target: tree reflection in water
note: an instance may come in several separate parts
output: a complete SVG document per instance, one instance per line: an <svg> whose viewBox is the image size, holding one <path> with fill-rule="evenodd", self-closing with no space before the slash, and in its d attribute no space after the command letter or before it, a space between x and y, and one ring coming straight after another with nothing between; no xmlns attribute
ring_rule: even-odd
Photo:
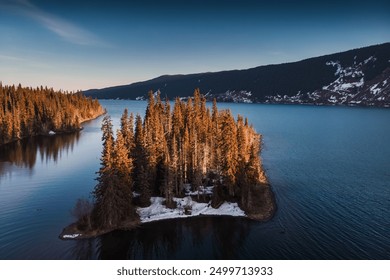
<svg viewBox="0 0 390 280"><path fill-rule="evenodd" d="M24 139L4 145L0 146L0 175L7 173L9 165L24 168L33 169L39 156L42 162L52 161L57 162L63 154L73 150L74 145L77 143L80 137L80 132L76 132L72 133L50 136L37 136Z"/></svg>
<svg viewBox="0 0 390 280"><path fill-rule="evenodd" d="M116 231L102 236L98 238L97 258L102 259L213 259L239 259L242 248L250 231L251 226L253 222L243 218L229 217L198 217L183 219L168 220L146 224L135 230L129 231Z"/></svg>
<svg viewBox="0 0 390 280"><path fill-rule="evenodd" d="M94 259L96 255L95 251L96 245L96 239L83 239L79 240L72 241L70 242L74 242L74 246L70 247L72 259L82 260L85 260Z"/></svg>

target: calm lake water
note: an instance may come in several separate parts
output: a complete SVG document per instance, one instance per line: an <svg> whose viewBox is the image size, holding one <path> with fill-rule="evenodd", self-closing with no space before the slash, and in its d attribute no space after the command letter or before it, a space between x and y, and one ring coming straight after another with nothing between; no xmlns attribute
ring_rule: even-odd
<svg viewBox="0 0 390 280"><path fill-rule="evenodd" d="M262 153L263 163L276 197L278 209L273 219L265 223L230 217L204 217L156 222L144 225L133 231L116 231L98 238L76 241L61 241L58 236L64 227L73 221L70 211L78 197L88 198L95 184L96 172L99 168L101 145L100 118L84 124L85 130L69 135L32 138L0 148L0 259L390 259L390 110L359 108L242 104L219 104L219 108L231 108L235 116L239 113L246 116L263 137L264 144ZM102 101L117 126L124 108L143 114L147 103L134 101Z"/></svg>

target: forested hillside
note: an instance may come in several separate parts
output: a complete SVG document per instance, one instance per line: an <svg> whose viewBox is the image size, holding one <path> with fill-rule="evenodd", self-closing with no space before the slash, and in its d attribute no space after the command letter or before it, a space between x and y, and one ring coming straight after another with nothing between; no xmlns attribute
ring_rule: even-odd
<svg viewBox="0 0 390 280"><path fill-rule="evenodd" d="M231 102L264 103L336 105L334 104L390 107L390 43L386 43L353 50L311 58L296 62L262 66L241 70L233 70L210 73L201 73L185 75L165 75L146 81L126 85L86 91L86 95L104 99L146 99L148 90L160 91L162 96L168 96L169 98L184 97L194 88L199 88L210 102L214 97L218 101Z"/></svg>
<svg viewBox="0 0 390 280"><path fill-rule="evenodd" d="M80 129L80 123L86 120L94 118L105 112L97 100L85 97L82 93L65 93L42 87L34 88L23 87L19 84L18 86L3 86L0 82L0 145L7 143L26 137L44 134L51 132L58 133L74 131Z"/></svg>

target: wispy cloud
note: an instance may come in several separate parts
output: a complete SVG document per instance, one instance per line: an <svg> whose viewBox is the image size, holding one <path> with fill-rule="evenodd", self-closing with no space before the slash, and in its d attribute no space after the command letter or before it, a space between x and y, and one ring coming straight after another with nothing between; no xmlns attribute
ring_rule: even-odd
<svg viewBox="0 0 390 280"><path fill-rule="evenodd" d="M66 20L55 15L49 13L41 9L37 6L32 3L28 0L0 0L0 7L7 8L24 16L28 16L40 24L47 29L53 32L61 38L71 43L80 45L97 46L108 46L109 44L100 40L97 36L90 32Z"/></svg>
<svg viewBox="0 0 390 280"><path fill-rule="evenodd" d="M13 61L24 61L24 59L19 57L6 55L0 55L0 60Z"/></svg>
<svg viewBox="0 0 390 280"><path fill-rule="evenodd" d="M15 67L17 68L21 66L23 69L28 68L38 69L47 68L52 68L52 66L42 59L40 59L28 57L9 55L5 55L1 54L0 57L0 62L6 67L4 68L11 67Z"/></svg>

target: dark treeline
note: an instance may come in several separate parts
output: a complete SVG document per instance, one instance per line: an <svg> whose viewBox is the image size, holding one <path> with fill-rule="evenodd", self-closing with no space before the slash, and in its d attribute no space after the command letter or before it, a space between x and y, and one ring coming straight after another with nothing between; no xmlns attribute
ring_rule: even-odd
<svg viewBox="0 0 390 280"><path fill-rule="evenodd" d="M31 136L46 134L50 131L59 132L68 132L80 129L80 123L84 121L98 116L104 111L98 101L86 97L79 92L75 93L65 93L45 87L31 88L23 87L19 84L18 86L3 86L0 82L0 145Z"/></svg>
<svg viewBox="0 0 390 280"><path fill-rule="evenodd" d="M139 115L134 116L125 110L122 116L120 129L114 134L110 116L105 116L102 126L103 136L103 148L98 179L94 192L94 208L92 215L95 226L100 229L107 229L115 227L125 227L137 218L132 192L140 193L136 205L144 207L150 205L151 195L163 196L167 207L176 208L174 197L184 196L184 185L189 183L193 191L201 191L203 186L213 185L212 206L218 208L225 200L237 201L244 210L251 208L251 193L254 187L266 183L266 179L261 167L260 156L260 137L246 119L239 115L236 121L229 110L218 110L215 100L211 109L207 107L205 98L196 90L193 97L184 102L177 97L172 110L169 100L162 101L159 95L150 94L144 119Z"/></svg>

